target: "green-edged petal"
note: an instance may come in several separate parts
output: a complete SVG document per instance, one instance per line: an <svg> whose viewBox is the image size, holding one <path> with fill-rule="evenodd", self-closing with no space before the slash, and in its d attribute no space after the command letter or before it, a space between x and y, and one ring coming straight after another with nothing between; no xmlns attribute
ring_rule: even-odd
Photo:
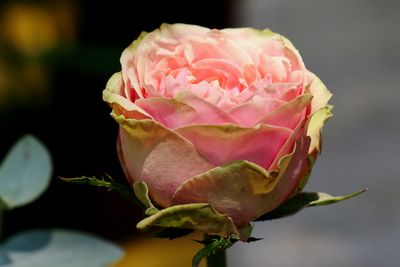
<svg viewBox="0 0 400 267"><path fill-rule="evenodd" d="M291 101L281 106L270 113L266 115L261 119L260 119L258 123L267 124L277 126L286 127L291 129L295 129L298 124L302 121L305 116L307 106L312 102L313 96L310 94L304 94L297 97Z"/></svg>
<svg viewBox="0 0 400 267"><path fill-rule="evenodd" d="M239 233L231 218L216 211L207 203L198 203L194 204L176 205L162 210L151 216L144 219L137 224L137 229L144 231L154 226L161 227L165 227L182 228L198 230L208 234L214 234L226 237L233 235L239 236Z"/></svg>
<svg viewBox="0 0 400 267"><path fill-rule="evenodd" d="M260 124L252 128L245 128L233 125L194 125L176 129L177 133L183 136L195 145L196 149L215 166L219 166L233 161L242 160L246 160L257 164L265 168L269 167L282 147L291 135L293 131L286 128Z"/></svg>
<svg viewBox="0 0 400 267"><path fill-rule="evenodd" d="M151 120L143 120L125 119L124 116L113 114L115 119L121 126L118 145L120 160L128 180L132 183L139 181L145 182L148 186L151 198L157 203L163 207L171 206L172 196L176 190L183 182L192 177L208 170L213 167L208 160L201 156L190 142L174 132Z"/></svg>
<svg viewBox="0 0 400 267"><path fill-rule="evenodd" d="M192 178L184 183L176 192L174 196L174 204L208 202L219 212L225 214L232 218L238 227L244 226L261 215L274 209L291 195L306 172L308 167L307 160L307 154L310 141L308 136L297 141L295 150L293 153L286 156L279 162L279 174L270 174L263 168L256 164L246 161L238 161L219 167L214 168L206 172Z"/></svg>
<svg viewBox="0 0 400 267"><path fill-rule="evenodd" d="M139 200L145 207L146 208L145 213L147 215L152 215L160 211L153 205L153 204L149 197L149 191L147 186L146 183L142 182L137 182L133 184L134 193Z"/></svg>
<svg viewBox="0 0 400 267"><path fill-rule="evenodd" d="M308 85L305 91L313 95L313 100L311 104L311 114L312 114L328 104L328 101L332 98L332 94L327 88L324 84L316 75L312 74L313 78L312 77L312 82Z"/></svg>
<svg viewBox="0 0 400 267"><path fill-rule="evenodd" d="M314 159L316 156L316 154L321 152L322 138L322 129L324 125L325 121L332 117L333 115L331 111L333 107L333 106L329 105L322 108L312 115L312 116L309 123L307 131L307 135L311 137L311 142L309 150L309 154L313 155Z"/></svg>
<svg viewBox="0 0 400 267"><path fill-rule="evenodd" d="M124 115L125 118L139 119L153 118L148 113L141 108L125 97L124 88L124 83L122 77L121 72L117 72L111 76L106 85L106 87L103 91L103 100L107 103L113 108L113 112L118 115Z"/></svg>

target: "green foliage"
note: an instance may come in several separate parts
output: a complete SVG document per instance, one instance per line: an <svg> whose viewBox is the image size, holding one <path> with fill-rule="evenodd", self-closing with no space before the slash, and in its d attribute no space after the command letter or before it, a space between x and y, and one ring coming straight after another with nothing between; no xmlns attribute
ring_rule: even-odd
<svg viewBox="0 0 400 267"><path fill-rule="evenodd" d="M10 238L0 246L0 266L7 267L92 267L109 266L120 258L123 254L120 248L113 244L90 234L72 231L56 229L54 230L31 230L20 233Z"/></svg>
<svg viewBox="0 0 400 267"><path fill-rule="evenodd" d="M88 177L84 176L75 178L70 178L58 177L62 180L69 183L81 184L102 187L110 189L108 190L113 190L117 192L126 198L134 202L139 205L140 205L141 202L135 196L130 188L113 180L110 176L106 175L106 177L96 178L98 177Z"/></svg>
<svg viewBox="0 0 400 267"><path fill-rule="evenodd" d="M197 252L192 261L192 267L198 267L199 264L202 259L210 256L211 255L222 251L223 252L230 247L239 240L239 238L235 236L231 236L227 238L217 237L211 237L210 239L203 241L205 242L200 242L205 244L204 248L203 248Z"/></svg>
<svg viewBox="0 0 400 267"><path fill-rule="evenodd" d="M326 193L318 192L302 192L297 194L272 211L258 218L257 221L260 221L276 219L292 215L307 207L327 205L332 204L346 200L354 197L366 191L364 188L363 190L350 194L343 196L332 196Z"/></svg>
<svg viewBox="0 0 400 267"><path fill-rule="evenodd" d="M46 148L34 137L30 135L26 135L19 140L10 150L3 161L0 167L0 201L3 207L3 208L12 209L29 204L40 196L47 188L51 180L52 164L50 155Z"/></svg>

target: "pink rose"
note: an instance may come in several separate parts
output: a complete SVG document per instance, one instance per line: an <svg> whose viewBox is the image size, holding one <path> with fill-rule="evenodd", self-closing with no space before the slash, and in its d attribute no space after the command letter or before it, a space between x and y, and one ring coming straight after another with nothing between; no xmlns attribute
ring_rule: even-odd
<svg viewBox="0 0 400 267"><path fill-rule="evenodd" d="M302 188L305 179L320 149L321 130L324 122L331 114L327 102L332 95L314 74L307 70L297 50L286 38L269 30L261 31L249 28L214 30L198 26L181 24L165 25L150 33L143 33L121 55L122 70L111 77L102 96L113 108L112 115L120 126L118 146L120 160L129 182L143 181L147 184L151 198L162 207L190 203L209 203L215 210L232 218L237 227L243 226L260 216L272 210Z"/></svg>

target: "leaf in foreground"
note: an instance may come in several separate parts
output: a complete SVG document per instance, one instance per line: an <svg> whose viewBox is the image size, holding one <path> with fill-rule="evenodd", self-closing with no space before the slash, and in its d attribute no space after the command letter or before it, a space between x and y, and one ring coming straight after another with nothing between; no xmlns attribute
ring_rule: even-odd
<svg viewBox="0 0 400 267"><path fill-rule="evenodd" d="M34 137L30 135L28 135L21 138L10 150L3 161L0 167L0 198L3 204L6 208L11 209L28 204L38 198L47 188L50 182L52 170L52 164L50 155L47 149Z"/></svg>
<svg viewBox="0 0 400 267"><path fill-rule="evenodd" d="M109 266L120 258L123 253L119 247L105 240L90 234L75 231L56 229L54 230L31 230L20 233L12 237L0 246L0 266L5 267L100 267Z"/></svg>

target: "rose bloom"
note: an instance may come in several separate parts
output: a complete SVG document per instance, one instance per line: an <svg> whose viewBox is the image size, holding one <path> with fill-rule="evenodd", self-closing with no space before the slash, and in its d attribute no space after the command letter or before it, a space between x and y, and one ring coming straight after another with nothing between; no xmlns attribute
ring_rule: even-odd
<svg viewBox="0 0 400 267"><path fill-rule="evenodd" d="M209 203L217 212L230 216L237 227L241 227L275 208L302 188L320 148L320 134L324 121L331 116L327 102L332 95L314 74L307 70L296 48L284 37L269 30L257 30L250 28L241 28L217 30L193 25L177 24L164 24L158 29L149 33L143 33L122 53L121 60L122 70L111 77L102 96L113 108L112 116L120 125L118 144L119 157L129 183L142 181L147 184L151 199L162 207L191 203Z"/></svg>

